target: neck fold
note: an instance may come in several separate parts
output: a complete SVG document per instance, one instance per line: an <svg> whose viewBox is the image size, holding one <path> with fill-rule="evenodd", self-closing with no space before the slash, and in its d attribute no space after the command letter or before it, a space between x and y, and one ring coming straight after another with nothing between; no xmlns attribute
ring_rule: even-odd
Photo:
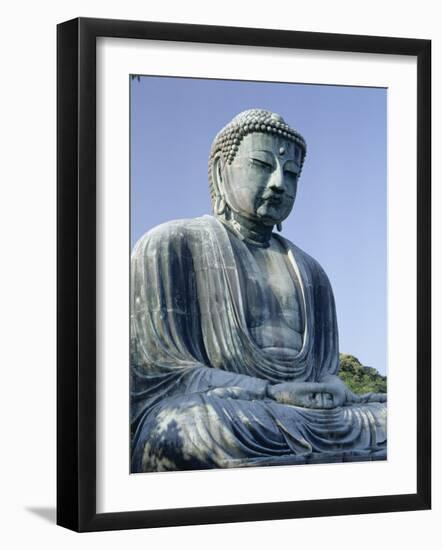
<svg viewBox="0 0 442 550"><path fill-rule="evenodd" d="M272 235L273 227L272 225L268 226L245 217L240 214L233 212L231 212L229 217L218 217L225 225L231 229L244 241L250 244L264 248L267 248L270 244L270 240Z"/></svg>

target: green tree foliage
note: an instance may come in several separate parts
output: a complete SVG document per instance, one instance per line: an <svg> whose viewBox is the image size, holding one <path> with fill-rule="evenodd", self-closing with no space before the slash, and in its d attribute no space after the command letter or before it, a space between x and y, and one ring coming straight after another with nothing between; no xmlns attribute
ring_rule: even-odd
<svg viewBox="0 0 442 550"><path fill-rule="evenodd" d="M366 393L370 392L383 393L387 393L387 377L380 375L378 371L372 367L363 366L357 358L348 354L340 354L340 365L338 375L354 393Z"/></svg>

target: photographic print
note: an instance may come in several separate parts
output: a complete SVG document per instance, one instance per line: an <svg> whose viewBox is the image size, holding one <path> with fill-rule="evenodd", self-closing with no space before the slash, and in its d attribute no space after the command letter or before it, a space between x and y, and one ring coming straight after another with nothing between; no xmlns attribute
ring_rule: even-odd
<svg viewBox="0 0 442 550"><path fill-rule="evenodd" d="M431 41L419 39L136 21L77 18L57 26L57 524L80 532L420 510L431 508Z"/></svg>
<svg viewBox="0 0 442 550"><path fill-rule="evenodd" d="M130 371L131 473L385 460L387 456L387 171L387 90L382 88L130 75L130 212L131 224L130 301Z"/></svg>

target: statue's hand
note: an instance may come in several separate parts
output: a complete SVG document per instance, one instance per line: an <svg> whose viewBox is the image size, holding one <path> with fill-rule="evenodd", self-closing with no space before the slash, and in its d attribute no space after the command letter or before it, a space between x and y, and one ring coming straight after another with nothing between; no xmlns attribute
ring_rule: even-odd
<svg viewBox="0 0 442 550"><path fill-rule="evenodd" d="M357 395L359 394L352 394L352 399L347 402L351 403L357 403L380 402L382 403L387 402L387 394L370 392L369 393L363 394Z"/></svg>
<svg viewBox="0 0 442 550"><path fill-rule="evenodd" d="M345 393L342 387L333 384L312 382L288 382L269 386L268 393L270 397L280 403L315 409L330 409L341 406L345 403Z"/></svg>
<svg viewBox="0 0 442 550"><path fill-rule="evenodd" d="M386 402L387 398L386 394L370 393L359 395L353 393L345 384L341 379L336 376L329 376L320 382L290 382L282 383L270 386L268 390L268 395L273 399L280 403L315 409L331 409L342 406L347 405L371 402Z"/></svg>
<svg viewBox="0 0 442 550"><path fill-rule="evenodd" d="M353 393L339 377L335 375L329 375L321 381L330 388L339 394L343 394L343 398L342 405L351 404L355 404L373 402L380 402L382 403L387 401L387 396L386 394L370 392L365 394L357 394Z"/></svg>

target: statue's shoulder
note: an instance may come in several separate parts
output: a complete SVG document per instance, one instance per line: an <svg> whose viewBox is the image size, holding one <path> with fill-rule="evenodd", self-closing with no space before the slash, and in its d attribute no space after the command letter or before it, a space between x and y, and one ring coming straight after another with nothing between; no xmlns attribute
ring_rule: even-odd
<svg viewBox="0 0 442 550"><path fill-rule="evenodd" d="M149 248L162 249L168 248L172 245L176 246L180 245L184 245L190 240L202 234L212 222L210 221L211 216L202 216L202 217L172 220L158 225L148 231L138 240L133 249L133 255Z"/></svg>

